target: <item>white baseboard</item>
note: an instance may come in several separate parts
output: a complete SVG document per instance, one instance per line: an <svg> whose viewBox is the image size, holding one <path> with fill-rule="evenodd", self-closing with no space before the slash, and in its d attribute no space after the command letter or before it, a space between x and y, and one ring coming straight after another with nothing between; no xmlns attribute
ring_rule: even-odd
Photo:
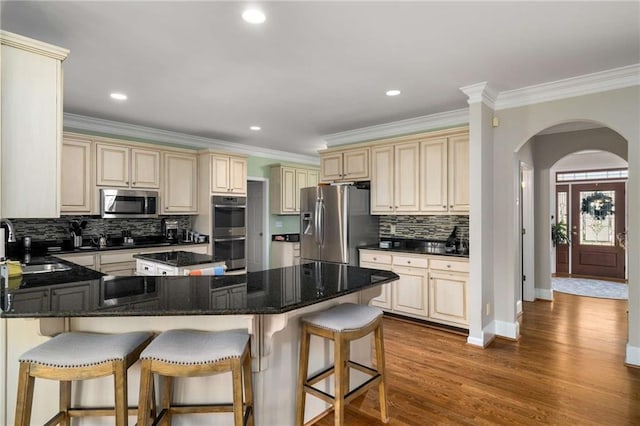
<svg viewBox="0 0 640 426"><path fill-rule="evenodd" d="M467 344L483 348L487 347L495 338L495 334L494 329L495 329L494 322L492 322L484 328L480 336L473 336L470 334L467 340Z"/></svg>
<svg viewBox="0 0 640 426"><path fill-rule="evenodd" d="M504 337L510 339L517 340L519 337L519 324L516 320L516 322L494 321L495 327L495 333L497 336Z"/></svg>
<svg viewBox="0 0 640 426"><path fill-rule="evenodd" d="M634 347L627 343L626 350L626 354L625 363L629 365L638 366L640 367L640 347Z"/></svg>
<svg viewBox="0 0 640 426"><path fill-rule="evenodd" d="M522 300L518 300L516 304L516 315L518 316L522 315L523 311L523 304Z"/></svg>
<svg viewBox="0 0 640 426"><path fill-rule="evenodd" d="M535 295L536 299L546 300L549 301L553 301L553 290L549 289L547 289L535 288Z"/></svg>

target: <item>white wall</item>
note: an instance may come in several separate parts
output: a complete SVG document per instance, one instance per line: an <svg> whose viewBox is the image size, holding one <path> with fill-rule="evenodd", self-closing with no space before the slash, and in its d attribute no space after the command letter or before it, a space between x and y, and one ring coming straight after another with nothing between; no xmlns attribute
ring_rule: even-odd
<svg viewBox="0 0 640 426"><path fill-rule="evenodd" d="M483 282L483 286L493 284L496 304L496 321L516 323L516 309L513 299L514 289L519 283L517 275L520 254L517 242L517 193L513 186L519 181L516 152L540 131L557 124L576 121L592 121L619 133L628 143L628 156L620 155L628 158L629 168L628 193L628 211L633 212L640 211L640 125L637 115L640 110L640 86L627 88L497 111L501 125L495 129L493 137L494 151L493 163L495 172L493 186L494 216L493 223L502 223L501 232L495 234L493 255L494 269L493 283ZM629 261L629 338L627 350L627 362L640 365L640 232L631 232L627 242ZM545 152L538 152L541 164L534 167L541 177L534 182L537 188L549 188L548 168L557 160L576 149L558 144L558 151L566 150L565 154L558 157L550 164L542 164L542 158L546 158ZM547 240L550 223L548 219L549 199L536 197L536 201L544 211L544 219L536 223L536 233L545 236L539 238ZM640 228L640 220L630 214L629 229ZM537 266L536 277L543 277L542 268L550 273L550 267L543 265ZM549 262L549 248L541 262Z"/></svg>
<svg viewBox="0 0 640 426"><path fill-rule="evenodd" d="M603 169L610 169L627 168L627 161L615 154L603 151L592 152L588 151L568 155L555 163L551 170L554 177L556 172L565 171Z"/></svg>

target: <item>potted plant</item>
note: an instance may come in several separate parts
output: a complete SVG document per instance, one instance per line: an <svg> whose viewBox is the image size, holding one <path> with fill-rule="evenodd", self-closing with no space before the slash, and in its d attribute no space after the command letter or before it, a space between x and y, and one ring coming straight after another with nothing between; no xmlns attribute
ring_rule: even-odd
<svg viewBox="0 0 640 426"><path fill-rule="evenodd" d="M558 244L570 244L570 239L568 235L566 223L562 222L556 224L552 224L551 231L551 237L554 248Z"/></svg>

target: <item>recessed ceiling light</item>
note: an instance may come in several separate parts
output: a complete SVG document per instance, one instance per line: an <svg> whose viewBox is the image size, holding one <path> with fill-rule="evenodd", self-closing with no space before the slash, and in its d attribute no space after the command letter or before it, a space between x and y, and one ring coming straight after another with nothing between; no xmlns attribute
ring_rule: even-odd
<svg viewBox="0 0 640 426"><path fill-rule="evenodd" d="M260 126L250 126L250 130L254 131L258 131L262 129L261 128Z"/></svg>
<svg viewBox="0 0 640 426"><path fill-rule="evenodd" d="M247 9L242 13L242 17L246 22L254 24L259 24L265 22L266 18L265 14L261 11L257 9Z"/></svg>
<svg viewBox="0 0 640 426"><path fill-rule="evenodd" d="M119 100L127 100L127 95L122 93L111 93L110 96L112 99Z"/></svg>
<svg viewBox="0 0 640 426"><path fill-rule="evenodd" d="M400 94L401 92L400 90L394 89L392 90L388 90L386 93L387 96L396 96Z"/></svg>

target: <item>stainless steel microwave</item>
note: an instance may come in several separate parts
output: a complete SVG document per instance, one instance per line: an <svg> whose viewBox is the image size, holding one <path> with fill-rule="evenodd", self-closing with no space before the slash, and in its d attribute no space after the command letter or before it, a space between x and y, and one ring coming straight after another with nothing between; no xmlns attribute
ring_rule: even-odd
<svg viewBox="0 0 640 426"><path fill-rule="evenodd" d="M115 189L100 189L100 202L101 216L104 218L150 218L158 216L159 196L157 191L146 191Z"/></svg>

